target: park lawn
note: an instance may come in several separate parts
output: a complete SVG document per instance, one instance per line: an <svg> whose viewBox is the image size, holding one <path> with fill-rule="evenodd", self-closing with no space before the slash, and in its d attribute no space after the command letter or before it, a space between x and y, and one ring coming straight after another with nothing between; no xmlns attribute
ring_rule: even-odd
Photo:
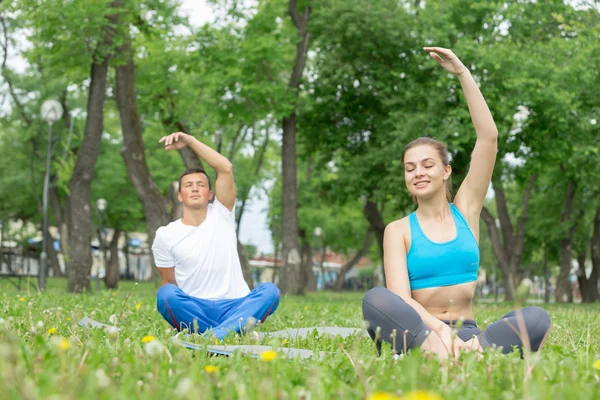
<svg viewBox="0 0 600 400"><path fill-rule="evenodd" d="M450 399L502 399L525 398L554 399L600 399L600 315L600 305L546 305L552 317L553 327L544 350L521 361L517 353L504 356L490 351L480 361L472 354L464 354L459 361L441 361L429 358L417 350L398 360L393 360L388 347L379 358L370 339L357 337L346 339L314 336L299 340L272 339L261 344L309 349L330 352L321 360L288 360L280 354L273 360L255 359L237 354L232 357L211 357L202 351L192 351L171 342L172 331L155 309L155 286L150 283L137 284L126 302L134 283L122 282L119 290L79 295L66 294L66 280L50 279L46 294L38 295L31 282L28 291L25 279L20 291L4 278L0 283L1 294L0 335L0 398L104 399L153 398L204 399L217 398L230 399L344 399L385 398L384 393L401 398L439 398ZM361 293L320 293L299 297L283 296L278 310L259 330L267 331L296 327L326 326L361 327ZM476 304L475 313L481 327L489 324L511 309L511 304ZM105 323L120 316L121 333L108 333L102 330L88 330L78 326L77 321L86 316ZM228 337L222 344L256 344L252 334L242 337ZM151 348L166 349L155 354L141 341L148 336L156 337ZM197 343L210 344L207 339L196 338Z"/></svg>

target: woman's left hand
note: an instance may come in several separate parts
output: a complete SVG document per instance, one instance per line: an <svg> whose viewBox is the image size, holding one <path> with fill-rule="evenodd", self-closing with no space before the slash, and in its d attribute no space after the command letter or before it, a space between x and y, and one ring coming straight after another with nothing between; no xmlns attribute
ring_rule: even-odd
<svg viewBox="0 0 600 400"><path fill-rule="evenodd" d="M469 71L456 55L452 51L452 50L439 47L424 47L423 50L429 52L430 56L447 71L457 76Z"/></svg>

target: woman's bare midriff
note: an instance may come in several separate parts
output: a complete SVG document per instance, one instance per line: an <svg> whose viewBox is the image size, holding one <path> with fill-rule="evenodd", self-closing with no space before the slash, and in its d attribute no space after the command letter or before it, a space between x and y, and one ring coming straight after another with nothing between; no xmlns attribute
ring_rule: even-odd
<svg viewBox="0 0 600 400"><path fill-rule="evenodd" d="M412 298L425 308L432 315L441 320L457 320L462 317L466 320L473 320L472 302L476 285L476 281L467 283L443 287L438 287L415 290L411 292Z"/></svg>

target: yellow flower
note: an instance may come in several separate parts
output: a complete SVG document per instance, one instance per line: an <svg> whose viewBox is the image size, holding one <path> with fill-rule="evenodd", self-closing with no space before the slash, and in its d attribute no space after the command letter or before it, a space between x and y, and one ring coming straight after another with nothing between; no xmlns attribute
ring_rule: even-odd
<svg viewBox="0 0 600 400"><path fill-rule="evenodd" d="M19 300L20 302L24 302L25 300L25 298L24 297L20 297Z"/></svg>
<svg viewBox="0 0 600 400"><path fill-rule="evenodd" d="M267 350L259 355L261 359L265 361L270 362L276 359L278 355L276 351L272 350Z"/></svg>
<svg viewBox="0 0 600 400"><path fill-rule="evenodd" d="M143 302L138 302L136 305L136 310L140 310L142 303Z"/></svg>
<svg viewBox="0 0 600 400"><path fill-rule="evenodd" d="M57 330L55 327L50 328L47 332L48 334L52 335L56 334Z"/></svg>
<svg viewBox="0 0 600 400"><path fill-rule="evenodd" d="M425 390L417 390L409 392L404 396L403 395L402 400L443 400L443 398L439 395L437 393Z"/></svg>
<svg viewBox="0 0 600 400"><path fill-rule="evenodd" d="M600 370L600 359L598 360L595 362L594 361L593 367L596 369Z"/></svg>
<svg viewBox="0 0 600 400"><path fill-rule="evenodd" d="M66 319L67 321L71 321L71 318L67 317Z"/></svg>
<svg viewBox="0 0 600 400"><path fill-rule="evenodd" d="M113 291L112 293L111 293L114 298L117 294L117 293Z"/></svg>
<svg viewBox="0 0 600 400"><path fill-rule="evenodd" d="M390 393L384 392L374 392L366 399L371 400L399 400L400 398Z"/></svg>
<svg viewBox="0 0 600 400"><path fill-rule="evenodd" d="M288 339L284 339L281 343L281 345L284 345L288 343Z"/></svg>
<svg viewBox="0 0 600 400"><path fill-rule="evenodd" d="M64 351L68 350L70 348L71 344L69 340L65 338L62 338L58 345L61 350Z"/></svg>
<svg viewBox="0 0 600 400"><path fill-rule="evenodd" d="M145 344L151 342L157 339L153 336L149 335L145 336L141 339L141 342Z"/></svg>
<svg viewBox="0 0 600 400"><path fill-rule="evenodd" d="M220 342L218 338L215 338L214 344L217 345L219 345Z"/></svg>
<svg viewBox="0 0 600 400"><path fill-rule="evenodd" d="M205 372L209 374L216 373L220 372L219 371L219 368L216 366L210 365L208 365L204 367Z"/></svg>
<svg viewBox="0 0 600 400"><path fill-rule="evenodd" d="M304 306L304 311L307 311L308 309L308 307L306 306Z"/></svg>

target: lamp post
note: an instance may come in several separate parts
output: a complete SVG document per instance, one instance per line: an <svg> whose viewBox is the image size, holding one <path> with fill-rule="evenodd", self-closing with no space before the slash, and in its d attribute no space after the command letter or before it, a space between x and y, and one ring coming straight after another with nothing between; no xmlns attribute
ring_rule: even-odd
<svg viewBox="0 0 600 400"><path fill-rule="evenodd" d="M63 114L63 108L60 102L53 100L46 100L41 107L41 115L48 125L49 130L48 137L46 165L43 189L43 206L42 247L40 265L38 273L38 284L41 291L45 290L47 267L47 256L46 249L48 245L48 195L50 176L50 172L52 153L52 130L53 124L61 118Z"/></svg>
<svg viewBox="0 0 600 400"><path fill-rule="evenodd" d="M106 273L106 266L107 262L106 257L106 247L104 243L103 232L104 230L103 215L107 208L108 204L107 200L103 199L104 198L99 198L96 203L99 218L99 222L98 237L100 245L100 249L102 253L103 264L105 275ZM99 291L100 287L100 272L98 269L96 277L96 287Z"/></svg>

